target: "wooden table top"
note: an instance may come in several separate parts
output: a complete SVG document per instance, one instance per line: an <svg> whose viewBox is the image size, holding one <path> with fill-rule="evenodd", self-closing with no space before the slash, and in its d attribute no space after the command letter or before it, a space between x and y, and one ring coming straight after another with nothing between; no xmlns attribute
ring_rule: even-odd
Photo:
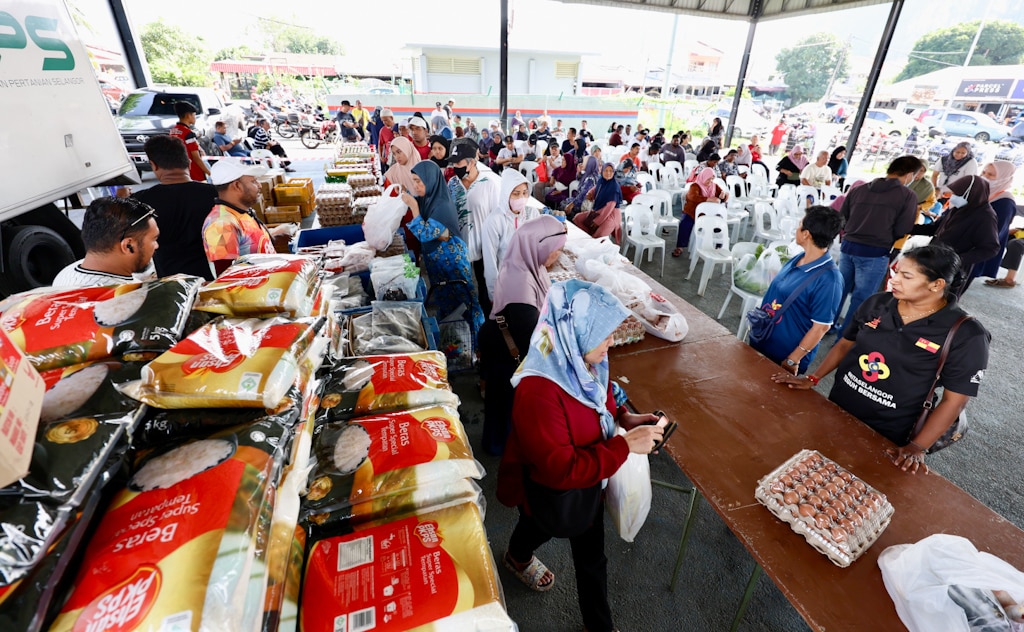
<svg viewBox="0 0 1024 632"><path fill-rule="evenodd" d="M662 409L680 425L668 444L667 451L814 630L880 630L904 630L877 566L878 555L888 546L916 542L934 533L958 534L971 540L979 550L989 552L1020 568L1024 567L1024 532L940 475L907 474L897 469L883 452L891 443L815 391L793 391L773 383L768 377L780 368L732 336L699 336L712 329L687 316L699 339L641 350L632 345L613 349L610 355L611 378L628 377L625 387L633 403L641 410ZM803 448L814 449L843 466L886 495L896 510L891 522L880 538L847 569L837 567L754 499L754 491L760 479Z"/></svg>

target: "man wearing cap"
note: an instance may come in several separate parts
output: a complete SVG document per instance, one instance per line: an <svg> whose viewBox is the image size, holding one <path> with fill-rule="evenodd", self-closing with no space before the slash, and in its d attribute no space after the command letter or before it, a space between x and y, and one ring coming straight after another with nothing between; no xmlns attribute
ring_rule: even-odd
<svg viewBox="0 0 1024 632"><path fill-rule="evenodd" d="M352 111L351 103L347 100L342 100L340 109L336 117L342 136L343 142L357 142L361 140L361 136L357 130L357 123Z"/></svg>
<svg viewBox="0 0 1024 632"><path fill-rule="evenodd" d="M431 145L428 141L428 126L425 120L420 116L416 115L409 118L408 123L410 139L417 150L422 160L427 160L429 157Z"/></svg>
<svg viewBox="0 0 1024 632"><path fill-rule="evenodd" d="M500 150L494 163L503 169L507 167L518 168L523 160L523 156L518 151L515 146L515 139L510 135L505 135L505 146Z"/></svg>
<svg viewBox="0 0 1024 632"><path fill-rule="evenodd" d="M470 139L458 139L453 144L448 161L455 174L448 182L450 195L456 206L460 230L467 244L467 252L474 271L478 290L486 287L485 282L482 247L484 222L493 209L497 208L501 185L499 177L485 165L480 164L477 160L478 145ZM489 314L491 306L487 291L480 291L479 299L485 314Z"/></svg>
<svg viewBox="0 0 1024 632"><path fill-rule="evenodd" d="M202 151L197 136L192 128L196 121L197 109L190 103L186 101L179 101L172 104L179 121L168 131L169 135L184 142L190 158L190 176L193 181L205 182L210 173L210 169L202 159Z"/></svg>
<svg viewBox="0 0 1024 632"><path fill-rule="evenodd" d="M226 158L218 161L211 171L212 184L216 187L218 196L203 225L202 232L207 259L213 264L216 275L220 274L241 256L260 253L271 254L275 252L273 237L290 233L294 224L285 224L269 229L256 217L251 208L261 196L261 190L256 178L266 172L264 167L246 165L233 158Z"/></svg>
<svg viewBox="0 0 1024 632"><path fill-rule="evenodd" d="M383 108L380 114L382 126L378 134L378 151L380 155L382 165L387 165L390 153L390 144L396 137L396 130L393 112L388 108Z"/></svg>

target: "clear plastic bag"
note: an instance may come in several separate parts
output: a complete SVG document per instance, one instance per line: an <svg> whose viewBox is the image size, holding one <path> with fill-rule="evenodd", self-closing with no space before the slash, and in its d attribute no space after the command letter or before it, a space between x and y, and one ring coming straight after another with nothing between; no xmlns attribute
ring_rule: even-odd
<svg viewBox="0 0 1024 632"><path fill-rule="evenodd" d="M766 248L755 258L751 255L745 255L736 266L734 270L734 281L736 286L745 291L755 294L762 295L768 288L772 281L781 269L783 264L782 255L776 248Z"/></svg>
<svg viewBox="0 0 1024 632"><path fill-rule="evenodd" d="M606 491L606 508L620 537L627 542L632 542L644 523L651 508L652 492L648 456L631 452L624 463L608 480ZM618 434L625 435L625 430L619 427Z"/></svg>
<svg viewBox="0 0 1024 632"><path fill-rule="evenodd" d="M393 236L398 229L408 207L401 197L397 197L401 188L400 184L392 184L384 192L377 203L369 207L363 221L363 230L366 241L370 246L379 251L387 248L391 243Z"/></svg>
<svg viewBox="0 0 1024 632"><path fill-rule="evenodd" d="M392 257L375 259L371 265L371 282L376 296L381 298L395 293L408 299L414 298L420 278L419 268L411 260L408 256L403 254Z"/></svg>

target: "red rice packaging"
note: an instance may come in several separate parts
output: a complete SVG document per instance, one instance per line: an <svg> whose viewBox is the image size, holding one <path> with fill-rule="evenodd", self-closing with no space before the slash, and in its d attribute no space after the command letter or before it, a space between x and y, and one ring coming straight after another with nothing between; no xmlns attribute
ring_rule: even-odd
<svg viewBox="0 0 1024 632"><path fill-rule="evenodd" d="M515 626L503 609L501 591L477 504L469 502L426 511L388 522L375 522L355 527L355 532L314 542L308 557L303 588L300 630L304 632L331 632L338 630L473 632L480 630L514 630Z"/></svg>
<svg viewBox="0 0 1024 632"><path fill-rule="evenodd" d="M404 354L368 356L339 360L326 380L320 405L330 420L343 420L351 417L438 404L457 407L460 401L451 390L448 380L446 356L437 350Z"/></svg>
<svg viewBox="0 0 1024 632"><path fill-rule="evenodd" d="M318 267L317 258L301 255L268 254L264 255L249 255L241 258L200 291L196 309L230 316L243 317L282 314L295 318L310 315L319 289Z"/></svg>
<svg viewBox="0 0 1024 632"><path fill-rule="evenodd" d="M141 382L128 389L129 394L150 405L161 408L214 408L223 407L276 408L295 379L300 361L308 349L324 320L308 318L293 321L283 318L259 319L231 319L223 318L203 326L143 368Z"/></svg>
<svg viewBox="0 0 1024 632"><path fill-rule="evenodd" d="M53 632L105 630L221 632L238 628L245 617L246 599L257 558L260 524L267 524L268 488L276 483L289 447L294 411L288 416L269 416L252 423L213 434L205 439L175 444L141 455L128 486L116 495L88 545L75 586L52 627Z"/></svg>
<svg viewBox="0 0 1024 632"><path fill-rule="evenodd" d="M105 287L92 287L42 292L34 291L5 299L0 325L14 343L25 352L34 366L41 371L134 352L167 350L178 341L186 324L202 278L177 275L156 281Z"/></svg>

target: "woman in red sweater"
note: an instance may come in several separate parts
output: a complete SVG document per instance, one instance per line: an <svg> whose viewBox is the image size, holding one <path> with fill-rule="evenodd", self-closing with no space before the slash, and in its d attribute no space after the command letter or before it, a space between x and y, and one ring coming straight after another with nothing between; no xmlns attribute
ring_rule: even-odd
<svg viewBox="0 0 1024 632"><path fill-rule="evenodd" d="M659 420L654 414L633 414L616 407L610 386L607 355L612 333L630 313L615 296L599 285L573 280L551 286L541 318L531 338L529 353L511 380L516 389L512 413L512 428L499 470L498 497L503 504L519 507L520 516L503 561L507 568L534 591L550 590L555 577L532 553L553 537L570 538L581 615L587 632L610 632L614 629L607 593L607 559L605 555L602 492L603 482L618 470L630 452L648 455L663 435L662 427L650 424ZM615 435L616 420L627 431L625 435Z"/></svg>

